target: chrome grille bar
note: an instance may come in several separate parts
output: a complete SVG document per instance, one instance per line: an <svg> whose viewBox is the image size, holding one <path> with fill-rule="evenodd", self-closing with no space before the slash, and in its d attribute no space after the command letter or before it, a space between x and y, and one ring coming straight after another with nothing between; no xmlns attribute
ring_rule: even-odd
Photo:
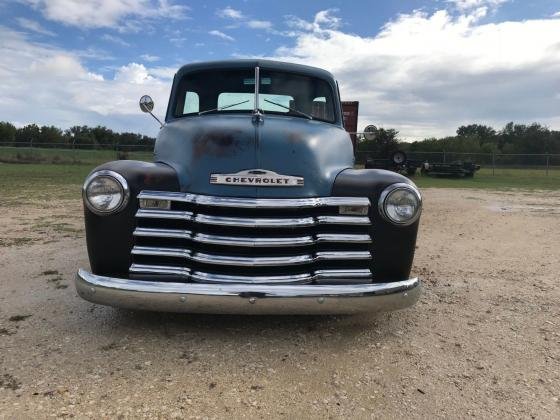
<svg viewBox="0 0 560 420"><path fill-rule="evenodd" d="M150 218L171 219L192 221L203 224L220 226L241 227L266 228L291 227L307 227L330 224L339 225L371 225L371 220L367 217L341 216L327 216L292 218L252 218L230 217L217 216L198 214L195 217L192 212L180 211L157 210L139 209L136 214L136 218Z"/></svg>
<svg viewBox="0 0 560 420"><path fill-rule="evenodd" d="M140 246L134 246L131 252L134 255L157 256L180 258L192 260L200 263L231 266L258 267L285 266L306 264L326 260L370 260L372 257L370 251L339 251L317 252L313 254L305 254L289 256L245 257L247 256L219 255L197 252L193 252L187 249L179 248L156 247Z"/></svg>
<svg viewBox="0 0 560 420"><path fill-rule="evenodd" d="M255 276L229 275L211 273L200 271L191 272L188 268L169 266L138 264L132 264L130 268L130 273L141 274L173 275L203 283L241 283L256 284L279 283L310 283L314 281L344 279L344 280L353 279L372 279L372 274L369 269L357 269L317 270L313 272L290 275Z"/></svg>
<svg viewBox="0 0 560 420"><path fill-rule="evenodd" d="M150 228L137 227L133 233L134 236L141 237L149 237L179 239L187 239L199 243L231 246L254 247L283 247L312 245L316 243L330 242L345 243L371 243L371 237L366 234L318 234L314 237L310 235L299 236L295 237L247 237L216 235L198 233L194 235L190 230L174 229Z"/></svg>
<svg viewBox="0 0 560 420"><path fill-rule="evenodd" d="M174 192L150 191L143 191L138 195L138 199L167 200L209 206L259 209L264 208L311 208L327 206L369 206L370 202L368 198L364 197L328 197L308 198L286 199L264 198L241 198L200 195L188 193Z"/></svg>

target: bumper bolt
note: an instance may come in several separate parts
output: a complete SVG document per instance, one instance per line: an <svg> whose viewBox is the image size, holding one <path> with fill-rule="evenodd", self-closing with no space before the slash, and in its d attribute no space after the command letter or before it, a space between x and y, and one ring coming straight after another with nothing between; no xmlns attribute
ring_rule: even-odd
<svg viewBox="0 0 560 420"><path fill-rule="evenodd" d="M90 291L92 294L95 294L96 290L93 286L92 288L91 286Z"/></svg>
<svg viewBox="0 0 560 420"><path fill-rule="evenodd" d="M181 302L186 302L186 297L185 296L181 296L180 299Z"/></svg>
<svg viewBox="0 0 560 420"><path fill-rule="evenodd" d="M251 297L250 299L249 297L249 303L254 304L256 303L256 299L255 297Z"/></svg>
<svg viewBox="0 0 560 420"><path fill-rule="evenodd" d="M325 298L323 297L321 297L317 299L317 301L319 304L323 304L325 302Z"/></svg>

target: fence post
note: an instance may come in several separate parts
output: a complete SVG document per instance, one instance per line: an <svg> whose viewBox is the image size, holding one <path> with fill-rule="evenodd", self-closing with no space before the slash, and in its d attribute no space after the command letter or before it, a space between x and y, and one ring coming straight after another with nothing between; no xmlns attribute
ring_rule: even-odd
<svg viewBox="0 0 560 420"><path fill-rule="evenodd" d="M495 152L493 152L492 155L492 173L494 177L495 174Z"/></svg>
<svg viewBox="0 0 560 420"><path fill-rule="evenodd" d="M441 153L443 153L443 163L446 163L446 154L445 150Z"/></svg>
<svg viewBox="0 0 560 420"><path fill-rule="evenodd" d="M546 176L550 175L549 174L549 154L547 151L546 158Z"/></svg>

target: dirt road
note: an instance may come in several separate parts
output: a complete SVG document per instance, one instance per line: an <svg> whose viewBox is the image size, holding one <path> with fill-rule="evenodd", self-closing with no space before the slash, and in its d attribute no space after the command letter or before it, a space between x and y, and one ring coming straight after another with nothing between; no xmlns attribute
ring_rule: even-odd
<svg viewBox="0 0 560 420"><path fill-rule="evenodd" d="M137 313L96 306L78 298L73 287L73 274L79 266L88 267L79 201L29 203L0 207L0 418L90 417L95 418L223 418L260 417L457 418L472 417L560 418L560 193L494 193L465 190L425 190L425 205L414 270L424 281L423 297L413 309L389 314L346 317L234 317Z"/></svg>

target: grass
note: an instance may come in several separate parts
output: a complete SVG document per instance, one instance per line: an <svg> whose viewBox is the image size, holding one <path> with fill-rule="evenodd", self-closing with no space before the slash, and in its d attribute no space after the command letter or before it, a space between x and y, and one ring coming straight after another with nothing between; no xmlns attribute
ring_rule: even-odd
<svg viewBox="0 0 560 420"><path fill-rule="evenodd" d="M67 199L76 199L80 197L82 183L87 175L99 162L88 164L18 164L0 163L0 206L17 205L36 200ZM491 169L482 169L475 174L474 178L436 178L418 175L412 178L420 188L469 188L503 190L514 189L537 190L547 190L560 189L560 169L551 169L547 177L544 170L520 169L497 169L494 176ZM66 226L57 226L65 230Z"/></svg>
<svg viewBox="0 0 560 420"><path fill-rule="evenodd" d="M148 161L152 160L152 152L140 151L131 151L99 150L73 149L14 147L5 147L0 147L0 162L7 163L23 163L30 164L37 163L85 165L91 165L95 166L99 164L117 159L121 159L144 160Z"/></svg>
<svg viewBox="0 0 560 420"><path fill-rule="evenodd" d="M503 190L514 189L537 190L547 190L560 189L560 169L550 169L547 176L544 169L508 169L496 168L494 175L491 168L483 168L476 172L473 178L451 178L433 177L417 175L412 178L415 183L421 188L465 188L486 189Z"/></svg>

